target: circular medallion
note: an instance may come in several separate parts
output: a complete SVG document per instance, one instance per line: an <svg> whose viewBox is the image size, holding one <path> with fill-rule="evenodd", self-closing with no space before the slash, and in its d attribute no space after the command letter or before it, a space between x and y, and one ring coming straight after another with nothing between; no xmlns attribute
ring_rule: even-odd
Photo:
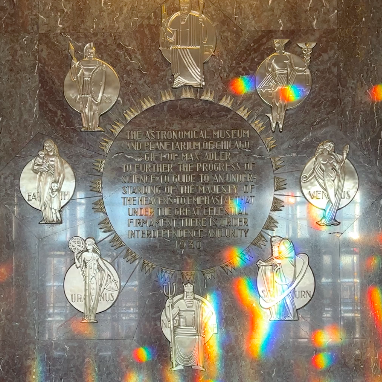
<svg viewBox="0 0 382 382"><path fill-rule="evenodd" d="M328 202L328 193L324 184L318 177L314 177L306 182L301 182L302 191L306 199L314 206L321 209L325 209ZM352 201L356 194L359 186L357 173L354 167L350 161L346 159L343 166L344 177L342 193L339 203L338 210L346 206ZM300 178L302 179L314 170L314 165L317 158L312 157L305 167ZM335 189L342 180L338 179L333 182L333 186L328 192L335 194Z"/></svg>
<svg viewBox="0 0 382 382"><path fill-rule="evenodd" d="M203 50L202 62L207 62L215 50L216 44L216 34L215 29L211 21L205 15L195 11L190 11L183 21L184 16L181 12L177 12L168 19L165 32L170 31L172 32L177 31L179 35L172 42L170 38L166 38L165 42L161 42L161 51L166 60L175 65L174 60L174 50L181 48L180 41L184 40L188 42L188 48L192 48L194 51L198 47L202 46ZM191 28L193 33L188 30ZM188 56L186 61L189 61Z"/></svg>
<svg viewBox="0 0 382 382"><path fill-rule="evenodd" d="M89 292L89 301L94 304L94 299L97 298L97 305L94 313L99 313L105 311L111 307L118 297L120 286L120 279L115 269L109 262L102 258L102 263L108 273L108 277L104 277L101 273L106 271L95 270L93 275L84 275L86 270L81 271L81 267L77 267L75 263L69 268L65 276L64 283L64 289L65 295L70 304L76 309L81 312L85 312L85 287ZM98 289L100 294L98 298Z"/></svg>
<svg viewBox="0 0 382 382"><path fill-rule="evenodd" d="M56 223L55 219L48 217L52 214L47 213L46 209L54 209L59 210L70 201L75 189L75 177L73 171L68 163L60 156L58 148L51 139L47 139L44 143L43 148L36 154L35 158L28 162L21 173L20 180L20 190L23 197L28 204L37 209L43 211L44 223Z"/></svg>
<svg viewBox="0 0 382 382"><path fill-rule="evenodd" d="M310 70L306 66L306 64L302 58L296 55L286 52L272 54L261 63L256 73L256 87L259 95L268 105L275 107L279 102L284 102L287 109L296 108L308 95L312 86Z"/></svg>
<svg viewBox="0 0 382 382"><path fill-rule="evenodd" d="M337 226L341 223L336 218L337 211L350 203L356 195L358 188L358 176L356 170L347 158L349 151L349 145L345 145L341 154L335 153L335 145L333 141L328 140L320 143L316 150L315 156L308 162L303 171L300 179L302 192L307 200L314 206L323 210L322 216L316 223L320 226Z"/></svg>
<svg viewBox="0 0 382 382"><path fill-rule="evenodd" d="M108 111L114 104L118 98L120 87L120 83L116 72L109 64L97 58L92 58L92 60L82 60L78 63L79 71L77 72L83 71L82 67L86 68L88 73L89 89L86 88L86 82L80 82L85 80L81 77L74 77L70 70L65 77L64 86L64 96L71 107L78 112L84 112L84 98L88 99L89 109L94 102L98 108L97 113L100 115ZM84 93L80 94L81 88L84 88Z"/></svg>
<svg viewBox="0 0 382 382"><path fill-rule="evenodd" d="M303 307L312 299L315 288L315 281L313 273L308 263L308 256L304 254L295 255L295 266L290 266L287 261L280 261L278 265L282 272L276 270L275 265L263 266L257 281L257 285L260 296L260 304L265 309L275 309L276 311L281 310L280 305L286 304L285 300L289 299L294 301L294 305L297 310ZM285 283L285 279L288 275L288 265L296 275L295 277L290 277L291 280L289 284Z"/></svg>
<svg viewBox="0 0 382 382"><path fill-rule="evenodd" d="M198 269L214 267L227 261L250 245L264 226L272 206L274 187L273 167L265 145L257 132L245 119L227 107L203 100L182 99L153 106L142 112L125 125L111 145L104 163L102 181L103 204L112 227L125 244L143 258L159 266L177 269Z"/></svg>

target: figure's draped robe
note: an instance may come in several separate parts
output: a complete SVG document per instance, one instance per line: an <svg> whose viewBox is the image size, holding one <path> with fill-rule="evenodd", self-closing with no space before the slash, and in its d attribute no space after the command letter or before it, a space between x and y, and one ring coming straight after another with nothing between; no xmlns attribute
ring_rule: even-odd
<svg viewBox="0 0 382 382"><path fill-rule="evenodd" d="M200 301L194 300L193 307L188 308L184 303L179 306L179 311L177 315L174 319L174 329L175 355L176 363L185 366L202 366L203 336L202 338L203 331L202 302Z"/></svg>
<svg viewBox="0 0 382 382"><path fill-rule="evenodd" d="M344 162L342 156L335 153L331 153L331 154L338 165L338 169L327 170L323 170L321 166L320 161L316 159L314 166L314 170L316 179L321 188L327 193L328 201L325 208L323 216L322 221L325 225L331 225L335 220L336 214L341 202L344 187L345 179Z"/></svg>
<svg viewBox="0 0 382 382"><path fill-rule="evenodd" d="M266 295L262 297L267 301L270 301L285 293L295 280L295 274L292 278L288 279L284 273L282 267L278 268L275 264L270 263L266 265L261 266L259 270L259 277L262 277ZM294 290L293 290L280 301L269 308L270 312L270 320L295 320L297 316L297 312L294 300Z"/></svg>
<svg viewBox="0 0 382 382"><path fill-rule="evenodd" d="M202 44L204 38L203 33L203 26L199 17L191 13L187 17L187 18L184 24L181 23L181 16L178 16L170 26L173 31L174 29L175 40L170 49L171 53L171 59L172 73L174 76L174 82L173 87L176 88L185 85L197 87L203 87L203 73L204 51Z"/></svg>

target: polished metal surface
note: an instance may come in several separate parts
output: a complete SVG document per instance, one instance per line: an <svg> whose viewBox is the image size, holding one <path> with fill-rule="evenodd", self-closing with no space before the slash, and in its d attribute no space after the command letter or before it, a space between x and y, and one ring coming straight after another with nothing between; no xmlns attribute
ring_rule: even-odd
<svg viewBox="0 0 382 382"><path fill-rule="evenodd" d="M346 206L353 200L358 190L359 185L357 172L351 163L347 158L349 150L349 145L345 145L343 149L342 155L335 153L335 146L333 141L324 141L319 144L316 150L315 155L306 165L301 176L301 187L304 195L308 202L320 209L324 210L321 219L316 222L319 226L338 226L340 223L336 218L337 211Z"/></svg>
<svg viewBox="0 0 382 382"><path fill-rule="evenodd" d="M382 139L382 44L380 0L311 0L303 2L292 0L252 1L205 0L203 15L213 22L218 37L214 54L203 66L204 88L189 86L173 88L172 69L159 48L162 1L83 1L22 0L1 2L0 145L0 382L108 382L112 381L135 382L378 382L382 380L381 354L382 334L381 232L382 222ZM261 137L250 139L253 149L240 151L208 149L216 154L231 152L233 161L210 161L242 164L241 157L272 163L252 172L265 172L255 185L265 185L263 190L254 190L257 219L265 221L259 233L256 229L247 247L224 238L227 249L217 256L202 251L174 251L171 246L152 245L150 251L119 237L112 215L107 223L107 194L103 177L114 175L110 171L116 137L127 129L156 132L179 122L179 131L228 130L237 123L237 130L252 130ZM81 114L68 106L63 93L63 83L70 66L67 41L72 41L78 61L86 44L93 41L99 57L118 72L121 88L117 103L99 119L104 133L81 132ZM308 97L296 108L287 110L282 133L272 134L268 116L272 109L256 92L255 72L260 63L274 52L271 41L276 38L290 38L293 43L284 49L308 63L313 83ZM301 174L322 141L333 141L341 158L344 146L349 145L348 159L357 172L359 189L350 203L335 213L340 225L317 225L325 212L305 199L301 185ZM288 238L295 248L297 272L306 253L315 279L315 292L309 303L297 310L298 321L285 314L286 298L276 304L284 314L272 318L259 293L259 260L265 262L272 254L270 236ZM95 316L99 323L81 322L84 314L72 306L66 297L62 281L72 265L82 294L85 282L67 242L73 237L94 238L102 255L116 270L122 286L113 306ZM59 148L59 155L69 163L76 177L75 194L61 210L62 224L37 224L42 218L41 210L31 207L20 193L20 176L26 164L35 158L49 136ZM181 357L197 342L187 336L175 341L182 351L171 356L170 342L162 332L161 317L167 298L162 291L165 284L176 283L175 297L183 293L183 284L193 283L195 293L211 302L219 331L203 344L201 365L205 370L192 369ZM165 161L125 158L124 164L160 164ZM154 195L120 193L121 184L115 172L116 196L142 197ZM165 1L169 17L179 11L179 1ZM223 239L205 240L208 251L224 246ZM306 288L292 295L295 305L309 296ZM161 150L137 150L136 158L145 153L181 153ZM283 271L288 276L293 268L283 261ZM317 183L314 196L321 196L324 191ZM198 12L198 0L191 0L191 9ZM172 360L184 368L173 372ZM310 42L318 41L309 58ZM269 205L261 197L268 191ZM126 143L139 143L144 141L129 139ZM279 282L281 267L274 275ZM177 184L190 187L194 182Z"/></svg>
<svg viewBox="0 0 382 382"><path fill-rule="evenodd" d="M190 283L184 284L184 293L176 296L176 285L175 284L168 284L164 286L164 293L168 298L164 309L161 315L161 324L162 330L167 339L170 343L172 370L181 370L188 366L198 370L205 370L203 350L205 345L217 331L217 321L216 314L210 302L201 296L194 294L194 285Z"/></svg>
<svg viewBox="0 0 382 382"><path fill-rule="evenodd" d="M297 43L303 49L304 59L298 56L285 51L284 46L290 40L286 39L275 39L274 44L276 52L271 55L262 62L258 68L256 74L256 87L259 95L267 104L271 106L271 113L266 115L270 118L272 131L275 131L277 124L281 133L283 127L286 110L297 107L308 95L310 91L312 83L311 74L309 68L311 52L316 43Z"/></svg>
<svg viewBox="0 0 382 382"><path fill-rule="evenodd" d="M82 131L105 131L99 124L99 119L100 115L108 111L114 104L118 98L120 87L120 83L117 74L110 65L96 57L94 43L87 44L84 49L84 58L81 60L76 59L73 45L69 42L69 51L72 58L71 68L66 76L64 84L64 94L67 101L72 108L81 113L82 121Z"/></svg>
<svg viewBox="0 0 382 382"><path fill-rule="evenodd" d="M68 270L65 276L64 283L65 296L71 305L78 310L83 313L82 323L97 323L96 314L104 311L110 308L115 302L118 296L120 288L120 282L118 274L112 264L101 257L100 250L96 243L94 238L90 237L84 239L76 235L69 240L69 247L74 255L74 263Z"/></svg>
<svg viewBox="0 0 382 382"><path fill-rule="evenodd" d="M171 64L171 70L174 78L172 87L177 88L186 85L197 87L202 87L205 85L204 78L204 69L203 65L211 56L214 53L216 45L216 34L215 29L211 21L203 14L204 0L199 0L199 8L197 11L191 10L191 0L180 0L180 11L170 16L167 15L166 5L162 5L162 23L160 35L160 49L163 55Z"/></svg>
<svg viewBox="0 0 382 382"><path fill-rule="evenodd" d="M274 192L278 190L279 178L274 175L273 164L268 152L274 140L262 136L257 133L258 122L248 123L241 114L241 109L235 112L225 106L203 100L191 99L172 100L151 107L137 115L122 128L114 140L101 140L101 146L107 154L102 170L102 200L104 209L95 208L108 216L100 221L100 228L105 232L115 232L124 244L145 260L145 272L157 266L177 270L186 270L191 262L197 270L219 266L233 259L232 248L237 248L238 255L249 246L262 229L273 230L278 223L270 214L274 199ZM149 122L142 121L149 116Z"/></svg>
<svg viewBox="0 0 382 382"><path fill-rule="evenodd" d="M259 260L257 263L259 270L257 281L257 285L260 297L260 306L268 311L270 316L270 321L283 321L298 320L298 314L297 310L305 306L312 299L315 288L315 280L311 269L309 265L309 256L303 253L296 254L293 243L288 239L277 236L271 236L271 244L272 256L265 260Z"/></svg>
<svg viewBox="0 0 382 382"><path fill-rule="evenodd" d="M75 187L75 177L73 171L68 163L60 156L58 148L51 139L46 139L43 145L43 149L39 151L35 158L30 161L24 168L20 177L20 191L26 202L33 207L41 211L43 217L39 224L62 224L61 210L70 200L73 195Z"/></svg>

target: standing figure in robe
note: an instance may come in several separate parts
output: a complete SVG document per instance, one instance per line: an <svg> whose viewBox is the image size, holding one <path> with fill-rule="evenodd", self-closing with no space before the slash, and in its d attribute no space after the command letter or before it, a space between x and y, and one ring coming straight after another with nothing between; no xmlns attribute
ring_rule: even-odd
<svg viewBox="0 0 382 382"><path fill-rule="evenodd" d="M260 304L264 309L268 309L270 314L270 320L298 320L297 309L295 301L295 290L298 286L305 276L308 268L308 259L307 255L303 254L296 255L293 243L288 239L276 236L271 238L272 256L265 260L259 260L257 264L259 268L258 283L260 298Z"/></svg>
<svg viewBox="0 0 382 382"><path fill-rule="evenodd" d="M189 283L184 285L184 294L175 296L170 293L170 285L168 286L169 292L167 295L169 297L161 316L161 322L162 330L166 337L170 341L171 351L172 370L181 370L186 366L190 366L194 369L201 370L205 370L203 364L203 347L217 331L216 315L212 306L207 300L195 294L193 284Z"/></svg>
<svg viewBox="0 0 382 382"><path fill-rule="evenodd" d="M195 87L204 87L203 63L209 59L215 49L216 43L216 34L211 22L203 13L204 0L199 0L199 11L192 11L191 8L190 0L180 0L180 11L168 18L165 6L162 7L162 25L160 43L160 48L164 56L171 64L172 73L174 77L173 87L176 88L187 85Z"/></svg>
<svg viewBox="0 0 382 382"><path fill-rule="evenodd" d="M283 127L286 110L291 107L295 107L299 103L308 95L311 84L311 79L310 72L307 65L310 60L310 56L311 48L307 54L307 60L305 63L300 57L285 51L284 46L290 40L286 39L275 39L274 44L276 52L269 56L260 66L257 74L258 80L257 88L260 96L271 106L271 114L266 114L270 118L272 131L274 132L278 123L280 133ZM296 98L294 94L295 90L300 95ZM290 87L294 85L294 90Z"/></svg>
<svg viewBox="0 0 382 382"><path fill-rule="evenodd" d="M71 80L77 82L78 94L78 101L80 105L80 110L82 118L83 131L103 131L103 129L99 127L100 107L105 88L106 74L106 66L104 62L96 58L94 44L89 42L84 49L84 58L78 62L74 55L74 48L70 45L70 51L72 58L71 70L70 71Z"/></svg>
<svg viewBox="0 0 382 382"><path fill-rule="evenodd" d="M47 139L44 143L44 148L43 152L40 151L38 156L34 160L32 170L37 176L37 195L41 212L43 217L40 223L43 224L62 223L61 216L59 212L53 216L52 211L52 200L50 194L52 183L56 183L55 190L60 197L62 185L65 179L64 162L62 158L60 157L58 149L56 145L51 139Z"/></svg>
<svg viewBox="0 0 382 382"><path fill-rule="evenodd" d="M330 141L324 141L318 145L315 155L314 166L309 174L304 174L301 179L303 183L309 182L313 178L315 178L317 182L326 195L328 199L322 218L317 223L318 225L323 226L339 225L341 223L335 219L338 208L339 209L343 193L345 180L345 171L344 166L349 150L349 145L345 145L342 155L335 153L334 143Z"/></svg>
<svg viewBox="0 0 382 382"><path fill-rule="evenodd" d="M118 291L119 287L118 285L119 281L114 278L112 270L108 268L112 266L102 259L99 248L96 243L94 238L88 237L85 241L85 245L86 249L74 256L76 267L80 268L84 284L84 309L82 322L97 323L96 314L101 295L107 290Z"/></svg>

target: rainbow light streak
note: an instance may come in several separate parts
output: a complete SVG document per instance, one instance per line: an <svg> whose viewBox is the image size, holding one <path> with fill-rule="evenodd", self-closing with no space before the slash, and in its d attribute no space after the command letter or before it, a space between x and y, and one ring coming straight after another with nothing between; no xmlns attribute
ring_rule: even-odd
<svg viewBox="0 0 382 382"><path fill-rule="evenodd" d="M369 90L369 92L371 100L375 102L379 102L382 101L382 84L378 84L374 86Z"/></svg>
<svg viewBox="0 0 382 382"><path fill-rule="evenodd" d="M35 354L34 356L34 360L32 363L28 373L26 381L29 382L45 382L45 366L42 358L40 354Z"/></svg>
<svg viewBox="0 0 382 382"><path fill-rule="evenodd" d="M151 378L150 380L146 377L138 374L137 372L133 371L127 371L123 378L122 382L151 382Z"/></svg>
<svg viewBox="0 0 382 382"><path fill-rule="evenodd" d="M308 218L310 226L317 230L322 231L326 231L331 227L325 226L321 226L317 224L317 220L318 222L323 217L324 211L321 209L317 208L311 204L309 202L307 206L308 210Z"/></svg>
<svg viewBox="0 0 382 382"><path fill-rule="evenodd" d="M83 376L84 382L97 382L98 380L97 374L96 367L93 361L89 359L86 359L83 372Z"/></svg>
<svg viewBox="0 0 382 382"><path fill-rule="evenodd" d="M226 203L225 209L228 214L233 215L237 215L243 213L245 210L246 204L246 200L245 202L244 198L235 198L231 199L231 197Z"/></svg>
<svg viewBox="0 0 382 382"><path fill-rule="evenodd" d="M8 280L11 275L12 277L13 271L13 259L9 259L9 260L1 264L0 265L0 283L2 283Z"/></svg>
<svg viewBox="0 0 382 382"><path fill-rule="evenodd" d="M310 376L309 382L338 382L332 378L333 377L325 376L312 376L311 378Z"/></svg>
<svg viewBox="0 0 382 382"><path fill-rule="evenodd" d="M237 247L228 247L224 252L224 257L226 261L231 261L233 264L235 268L242 268L253 263L255 259L251 258L246 259L244 255L243 255L242 259L240 256L244 249Z"/></svg>
<svg viewBox="0 0 382 382"><path fill-rule="evenodd" d="M343 333L338 325L335 324L327 326L322 330L318 330L312 333L311 339L314 346L317 347L324 348L330 345L340 345L343 341Z"/></svg>
<svg viewBox="0 0 382 382"><path fill-rule="evenodd" d="M78 317L73 317L70 321L70 327L73 333L82 336L86 338L95 338L96 334L96 329L94 325L90 323L82 322L81 321L82 319Z"/></svg>
<svg viewBox="0 0 382 382"><path fill-rule="evenodd" d="M375 286L370 286L367 291L367 298L368 306L372 314L373 320L374 318L374 323L379 335L379 336L382 341L382 295L381 290L379 287Z"/></svg>
<svg viewBox="0 0 382 382"><path fill-rule="evenodd" d="M163 382L184 382L182 375L171 370L171 363L165 365L162 370L163 370L162 373Z"/></svg>
<svg viewBox="0 0 382 382"><path fill-rule="evenodd" d="M242 76L232 79L229 84L229 88L231 92L237 95L242 95L249 92L253 92L254 91L256 87L255 82L255 77L253 76L247 75L249 76Z"/></svg>
<svg viewBox="0 0 382 382"><path fill-rule="evenodd" d="M222 300L221 296L221 292L215 291L207 295L207 299L213 307L217 318L218 333L213 335L206 345L205 357L205 361L209 363L208 372L208 377L215 378L222 374L222 364L221 360L223 348L223 340L220 328L223 326L221 318L222 316L222 306L221 304ZM211 378L210 381L214 381Z"/></svg>
<svg viewBox="0 0 382 382"><path fill-rule="evenodd" d="M366 259L365 266L366 271L371 273L377 270L380 270L381 268L381 256L379 255L372 255Z"/></svg>
<svg viewBox="0 0 382 382"><path fill-rule="evenodd" d="M280 98L285 102L292 102L297 101L304 97L305 93L305 89L300 86L299 87L295 85L291 85L284 87L280 88Z"/></svg>
<svg viewBox="0 0 382 382"><path fill-rule="evenodd" d="M324 370L328 368L333 365L336 361L337 356L333 353L327 352L322 352L324 353L319 353L313 356L312 359L312 365L316 368L322 370Z"/></svg>
<svg viewBox="0 0 382 382"><path fill-rule="evenodd" d="M133 359L137 362L140 363L144 363L150 361L154 359L156 354L155 353L154 349L147 347L141 347L133 350L132 355Z"/></svg>
<svg viewBox="0 0 382 382"><path fill-rule="evenodd" d="M238 300L249 313L250 319L249 332L246 339L245 349L249 355L257 359L261 359L270 353L271 348L273 344L271 339L276 340L275 336L271 336L277 333L277 327L280 322L274 321L269 321L268 312L260 307L259 302L259 296L254 281L246 277L243 278L238 278L233 281L233 290Z"/></svg>

